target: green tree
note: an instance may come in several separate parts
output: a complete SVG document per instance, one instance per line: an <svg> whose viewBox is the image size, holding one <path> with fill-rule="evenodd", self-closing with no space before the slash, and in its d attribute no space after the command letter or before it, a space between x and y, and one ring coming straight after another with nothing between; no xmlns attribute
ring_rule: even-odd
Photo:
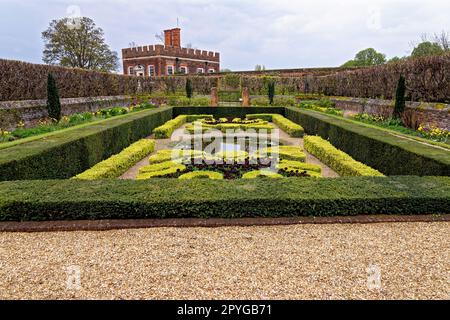
<svg viewBox="0 0 450 320"><path fill-rule="evenodd" d="M387 61L388 64L397 63L403 61L407 59L406 57L401 57L401 58L397 56L396 56L394 57L393 57Z"/></svg>
<svg viewBox="0 0 450 320"><path fill-rule="evenodd" d="M399 79L396 91L396 96L394 110L393 117L397 119L400 119L405 109L406 103L405 97L406 89L406 83L405 78L402 74Z"/></svg>
<svg viewBox="0 0 450 320"><path fill-rule="evenodd" d="M267 68L263 65L256 65L255 67L255 71L265 71L266 69Z"/></svg>
<svg viewBox="0 0 450 320"><path fill-rule="evenodd" d="M61 118L61 106L60 99L57 86L56 81L53 75L54 74L49 73L48 75L47 88L47 108L48 114L51 119L55 121L59 121Z"/></svg>
<svg viewBox="0 0 450 320"><path fill-rule="evenodd" d="M73 19L67 18L57 20L53 20L47 30L42 33L42 37L45 43L45 48L43 52L43 61L48 64L60 65L66 67L81 68L108 72L117 70L119 65L119 59L117 53L111 50L105 42L103 29L97 27L93 20L86 17Z"/></svg>
<svg viewBox="0 0 450 320"><path fill-rule="evenodd" d="M268 96L270 104L271 105L273 104L275 95L275 80L274 82L273 80L268 83Z"/></svg>
<svg viewBox="0 0 450 320"><path fill-rule="evenodd" d="M418 57L431 56L443 54L445 52L443 48L437 43L435 42L425 41L416 46L413 50L411 56L414 57Z"/></svg>
<svg viewBox="0 0 450 320"><path fill-rule="evenodd" d="M191 99L193 95L193 91L192 82L190 78L187 78L186 82L186 86L185 91L186 89L186 94L187 98Z"/></svg>
<svg viewBox="0 0 450 320"><path fill-rule="evenodd" d="M359 67L379 65L386 63L386 55L378 52L374 49L373 48L369 48L359 52L356 54L354 59L349 61L345 63L342 67Z"/></svg>

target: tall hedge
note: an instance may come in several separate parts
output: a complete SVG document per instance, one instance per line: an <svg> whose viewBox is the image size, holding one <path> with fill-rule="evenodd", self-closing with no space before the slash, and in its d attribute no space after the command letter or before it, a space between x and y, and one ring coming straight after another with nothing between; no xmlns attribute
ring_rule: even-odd
<svg viewBox="0 0 450 320"><path fill-rule="evenodd" d="M280 76L275 73L254 75L250 74L230 74L237 79L240 86L249 88L251 94L267 95L267 82L269 78L276 82L277 94L322 93L329 95L368 98L377 98L394 99L398 79L402 73L408 83L406 94L408 99L415 101L444 102L450 102L450 54L445 55L417 58L390 64L353 70L343 69L327 69L323 72L312 70ZM2 78L0 85L0 101L36 99L44 99L46 96L45 79L48 73L53 73L58 80L61 98L104 96L131 94L137 93L140 80L142 92L160 91L168 93L185 92L186 79L191 79L193 90L200 94L210 94L211 87L220 87L226 80L227 75L206 75L141 78L136 77L43 65L39 65L0 59L0 74Z"/></svg>
<svg viewBox="0 0 450 320"><path fill-rule="evenodd" d="M43 99L47 98L47 78L49 73L52 73L57 80L57 84L61 98L91 97L102 96L113 96L131 94L137 93L139 87L138 83L141 82L141 87L143 92L151 92L151 82L149 78L141 79L134 77L109 73L105 73L80 69L65 68L56 66L43 65L0 59L0 101L32 100Z"/></svg>

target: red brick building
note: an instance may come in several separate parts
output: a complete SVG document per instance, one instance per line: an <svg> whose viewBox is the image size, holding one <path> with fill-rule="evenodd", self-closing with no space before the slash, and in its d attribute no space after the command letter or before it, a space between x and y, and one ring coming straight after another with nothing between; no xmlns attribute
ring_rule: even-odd
<svg viewBox="0 0 450 320"><path fill-rule="evenodd" d="M160 76L178 74L194 74L215 73L220 72L220 54L216 52L185 48L181 48L181 28L172 29L164 31L165 39L165 45L152 45L140 47L122 49L123 66L124 74L140 76Z"/></svg>

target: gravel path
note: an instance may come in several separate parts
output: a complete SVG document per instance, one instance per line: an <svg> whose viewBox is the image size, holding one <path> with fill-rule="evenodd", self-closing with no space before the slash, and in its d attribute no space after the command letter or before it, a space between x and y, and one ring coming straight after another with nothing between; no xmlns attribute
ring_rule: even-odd
<svg viewBox="0 0 450 320"><path fill-rule="evenodd" d="M33 234L0 233L0 299L24 298L31 299L93 298L106 299L297 299L382 299L389 298L412 299L421 298L450 299L450 277L450 222L435 223L415 223L316 225L304 225L277 227L190 228L186 229L167 228L97 232L41 233ZM67 268L73 266L68 275L75 275L80 270L81 288L67 287ZM376 275L380 271L380 283ZM69 283L77 285L76 280Z"/></svg>

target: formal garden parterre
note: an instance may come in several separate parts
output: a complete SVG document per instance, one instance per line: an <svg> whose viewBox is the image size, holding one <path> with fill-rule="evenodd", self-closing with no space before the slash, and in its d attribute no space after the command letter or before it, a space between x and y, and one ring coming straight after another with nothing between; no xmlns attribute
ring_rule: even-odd
<svg viewBox="0 0 450 320"><path fill-rule="evenodd" d="M2 221L161 218L188 217L207 218L325 216L372 214L447 214L450 210L450 164L449 149L412 139L400 138L388 131L317 111L293 107L271 107L165 107L135 112L23 141L18 140L0 145L0 217ZM287 139L271 153L271 145L267 146L263 155L246 150L223 150L210 154L183 151L174 157L174 148L170 138L177 134L190 137L189 126L197 124L204 134L204 126L223 132L222 127L243 130L247 126L261 126L269 136L273 129L282 131ZM136 176L130 180L121 179L125 173L138 163L142 163ZM330 179L322 174L324 167L334 172L340 177ZM269 159L275 159L273 163L260 164Z"/></svg>

